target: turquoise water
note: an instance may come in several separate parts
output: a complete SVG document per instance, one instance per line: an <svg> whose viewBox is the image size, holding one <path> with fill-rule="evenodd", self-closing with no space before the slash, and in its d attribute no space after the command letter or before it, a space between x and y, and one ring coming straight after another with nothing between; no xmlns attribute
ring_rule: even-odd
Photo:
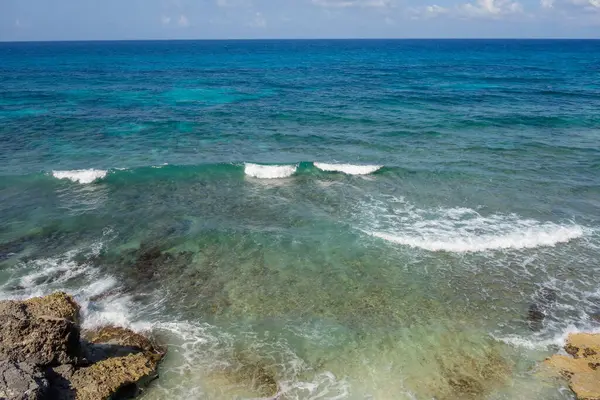
<svg viewBox="0 0 600 400"><path fill-rule="evenodd" d="M310 399L572 399L563 382L545 378L537 369L538 362L557 351L567 331L600 329L592 317L600 308L600 41L251 41L0 43L0 297L21 298L62 289L74 294L83 305L86 327L114 323L152 332L171 346L158 379L144 395L145 399L216 399L247 398Z"/></svg>

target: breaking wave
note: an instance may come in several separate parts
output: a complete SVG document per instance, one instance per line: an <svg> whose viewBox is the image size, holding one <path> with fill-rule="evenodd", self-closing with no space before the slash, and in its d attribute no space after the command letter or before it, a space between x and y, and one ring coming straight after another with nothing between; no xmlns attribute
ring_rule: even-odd
<svg viewBox="0 0 600 400"><path fill-rule="evenodd" d="M334 164L315 162L314 165L317 168L323 171L330 172L340 172L345 174L354 175L367 175L376 172L383 167L380 165L364 165L342 164Z"/></svg>
<svg viewBox="0 0 600 400"><path fill-rule="evenodd" d="M97 180L105 178L108 172L109 171L104 170L88 169L83 169L81 170L52 171L52 174L55 178L60 179L67 179L77 183L86 184L92 183Z"/></svg>
<svg viewBox="0 0 600 400"><path fill-rule="evenodd" d="M245 163L244 168L244 173L249 176L256 178L263 179L279 179L289 177L293 175L296 171L298 166L296 165L264 165L249 163Z"/></svg>

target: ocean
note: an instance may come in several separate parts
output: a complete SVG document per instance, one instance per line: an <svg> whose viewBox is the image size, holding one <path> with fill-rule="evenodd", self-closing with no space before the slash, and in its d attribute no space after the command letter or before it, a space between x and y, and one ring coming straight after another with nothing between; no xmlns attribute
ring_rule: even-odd
<svg viewBox="0 0 600 400"><path fill-rule="evenodd" d="M113 323L152 333L170 347L157 379L142 396L142 400L168 399L574 399L564 382L540 374L539 363L559 350L567 332L600 330L600 40L268 40L260 41L180 41L0 43L0 299L24 298L62 290L72 293L82 306L85 328Z"/></svg>

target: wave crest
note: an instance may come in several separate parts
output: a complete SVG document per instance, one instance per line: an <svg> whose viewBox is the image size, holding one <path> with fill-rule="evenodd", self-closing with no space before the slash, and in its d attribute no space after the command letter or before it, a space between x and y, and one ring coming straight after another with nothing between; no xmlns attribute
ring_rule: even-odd
<svg viewBox="0 0 600 400"><path fill-rule="evenodd" d="M515 227L512 232L497 235L491 234L478 236L472 235L460 235L453 237L440 232L437 237L424 235L420 236L408 236L396 235L380 232L368 232L373 236L378 237L396 243L420 248L431 251L442 251L462 253L492 250L533 248L547 246L553 246L560 243L565 243L584 235L584 229L578 226L563 226L549 223L522 229Z"/></svg>
<svg viewBox="0 0 600 400"><path fill-rule="evenodd" d="M339 172L351 175L367 175L376 172L383 167L380 165L363 165L343 164L339 164L325 163L315 162L314 165L317 168L323 171L330 172Z"/></svg>
<svg viewBox="0 0 600 400"><path fill-rule="evenodd" d="M84 169L80 170L53 171L52 174L55 178L60 179L67 179L79 183L84 184L88 184L93 182L97 180L105 178L108 172L109 171L104 170L88 169Z"/></svg>
<svg viewBox="0 0 600 400"><path fill-rule="evenodd" d="M263 179L279 179L289 177L293 175L296 171L298 166L296 165L264 165L249 163L245 163L244 171L246 175L256 178Z"/></svg>

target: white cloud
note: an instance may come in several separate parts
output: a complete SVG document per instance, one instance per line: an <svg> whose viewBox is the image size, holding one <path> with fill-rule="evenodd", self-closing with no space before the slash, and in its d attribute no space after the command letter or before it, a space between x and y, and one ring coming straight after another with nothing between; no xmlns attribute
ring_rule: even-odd
<svg viewBox="0 0 600 400"><path fill-rule="evenodd" d="M435 4L423 7L417 7L409 8L408 11L410 15L411 19L415 20L424 19L434 18L446 14L450 14L452 10Z"/></svg>
<svg viewBox="0 0 600 400"><path fill-rule="evenodd" d="M451 8L443 7L436 4L430 5L423 7L413 8L409 9L412 15L412 19L422 19L433 18L444 15L453 17L484 18L499 18L510 15L521 14L524 12L523 7L518 1L506 0L474 0L473 2L465 3L457 5ZM543 1L554 1L552 0L540 0Z"/></svg>
<svg viewBox="0 0 600 400"><path fill-rule="evenodd" d="M425 6L425 11L427 14L436 16L441 14L445 14L449 12L450 11L446 8L438 5L431 5L426 7Z"/></svg>
<svg viewBox="0 0 600 400"><path fill-rule="evenodd" d="M498 17L511 14L518 14L523 12L523 8L520 2L508 0L477 0L474 2L460 5L458 9L464 16L471 17Z"/></svg>
<svg viewBox="0 0 600 400"><path fill-rule="evenodd" d="M574 5L583 7L587 9L600 9L600 0L570 0L570 2Z"/></svg>
<svg viewBox="0 0 600 400"><path fill-rule="evenodd" d="M597 15L596 12L600 12L600 0L540 0L540 4L541 8L548 10L554 10L561 13L564 16L571 14L573 16L572 12L583 11L583 12L592 13L592 15Z"/></svg>
<svg viewBox="0 0 600 400"><path fill-rule="evenodd" d="M216 3L218 7L223 8L232 8L243 7L247 7L251 6L251 1L249 0L216 0Z"/></svg>
<svg viewBox="0 0 600 400"><path fill-rule="evenodd" d="M161 16L161 23L164 25L169 25L171 21L171 17L169 16L163 16L165 15Z"/></svg>
<svg viewBox="0 0 600 400"><path fill-rule="evenodd" d="M312 0L312 3L316 5L321 7L332 8L348 8L352 7L375 8L384 8L392 6L392 0Z"/></svg>
<svg viewBox="0 0 600 400"><path fill-rule="evenodd" d="M181 14L177 22L177 25L184 28L189 26L190 24L189 20L186 15Z"/></svg>

